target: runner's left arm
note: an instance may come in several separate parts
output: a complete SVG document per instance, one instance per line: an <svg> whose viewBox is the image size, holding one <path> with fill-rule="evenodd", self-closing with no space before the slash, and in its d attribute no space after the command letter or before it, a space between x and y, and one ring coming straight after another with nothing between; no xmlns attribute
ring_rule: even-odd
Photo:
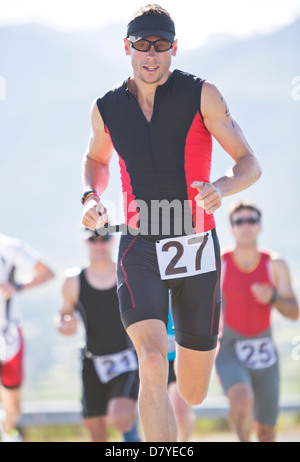
<svg viewBox="0 0 300 462"><path fill-rule="evenodd" d="M228 107L224 98L218 89L212 84L208 82L204 82L202 91L201 104L201 110L205 126L212 135L229 155L234 160L235 164L227 174L210 184L200 183L196 180L193 185L200 192L195 198L197 202L201 201L201 205L208 214L212 214L221 206L222 198L239 192L246 189L256 182L261 177L261 168L257 159L247 141L239 125L231 115Z"/></svg>
<svg viewBox="0 0 300 462"><path fill-rule="evenodd" d="M289 269L285 261L280 258L274 258L272 261L272 267L275 281L274 284L275 288L268 285L258 284L254 284L252 288L252 293L259 302L267 304L271 304L283 315L293 320L297 320L299 316L299 306L294 292L292 287Z"/></svg>

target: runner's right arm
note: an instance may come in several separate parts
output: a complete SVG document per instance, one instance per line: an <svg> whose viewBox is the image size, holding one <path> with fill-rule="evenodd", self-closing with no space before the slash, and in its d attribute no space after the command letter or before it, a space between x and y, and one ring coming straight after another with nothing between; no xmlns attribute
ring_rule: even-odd
<svg viewBox="0 0 300 462"><path fill-rule="evenodd" d="M89 145L87 151L84 155L82 173L82 182L85 191L91 189L96 190L100 196L106 190L109 180L109 164L113 151L113 147L110 136L105 131L104 123L98 109L96 102L92 105L91 117L92 133L89 141ZM82 224L86 227L93 230L98 228L104 224L107 220L106 210L96 195L92 195L86 200L82 220Z"/></svg>

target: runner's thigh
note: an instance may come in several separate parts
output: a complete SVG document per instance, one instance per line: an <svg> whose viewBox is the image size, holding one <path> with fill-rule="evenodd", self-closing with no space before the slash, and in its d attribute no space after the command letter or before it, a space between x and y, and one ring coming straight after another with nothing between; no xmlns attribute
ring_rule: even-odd
<svg viewBox="0 0 300 462"><path fill-rule="evenodd" d="M266 369L259 370L253 372L253 385L255 397L255 408L254 412L256 421L260 423L272 426L275 426L277 421L279 410L279 366L277 361L274 365Z"/></svg>
<svg viewBox="0 0 300 462"><path fill-rule="evenodd" d="M232 341L222 338L220 348L217 355L215 365L216 363L216 368L217 374L221 382L225 395L229 389L233 386L239 383L243 383L249 385L251 388L252 384L250 370L248 369L237 359L233 343Z"/></svg>
<svg viewBox="0 0 300 462"><path fill-rule="evenodd" d="M118 260L118 294L120 306L121 318L126 329L131 325L137 322L152 319L158 319L162 321L167 325L168 319L168 309L169 305L168 294L168 286L165 281L161 280L159 272L156 254L155 243L149 242L140 237L136 237L129 235L122 235L120 242Z"/></svg>
<svg viewBox="0 0 300 462"><path fill-rule="evenodd" d="M216 270L205 273L183 278L173 281L169 281L171 292L171 306L176 342L181 346L192 350L203 351L215 350L217 344L219 325L221 301L220 278L220 250L218 238L215 232L212 233L214 245Z"/></svg>

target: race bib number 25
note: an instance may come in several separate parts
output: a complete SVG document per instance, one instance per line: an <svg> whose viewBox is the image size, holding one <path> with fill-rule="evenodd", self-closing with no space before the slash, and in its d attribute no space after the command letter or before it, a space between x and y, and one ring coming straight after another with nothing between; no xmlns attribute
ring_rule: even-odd
<svg viewBox="0 0 300 462"><path fill-rule="evenodd" d="M192 276L209 272L216 270L215 253L213 240L211 231L204 233L161 240L156 243L156 248L159 267L161 279L172 279Z"/></svg>
<svg viewBox="0 0 300 462"><path fill-rule="evenodd" d="M254 370L263 369L270 367L277 362L277 356L275 348L272 340L269 336L265 338L249 339L236 342L235 346L236 354L240 362L245 366Z"/></svg>

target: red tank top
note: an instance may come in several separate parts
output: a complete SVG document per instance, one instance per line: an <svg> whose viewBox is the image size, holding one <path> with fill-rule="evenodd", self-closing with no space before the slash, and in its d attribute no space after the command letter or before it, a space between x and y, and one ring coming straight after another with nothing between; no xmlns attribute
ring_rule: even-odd
<svg viewBox="0 0 300 462"><path fill-rule="evenodd" d="M270 328L271 324L271 306L262 304L256 301L251 291L252 284L257 283L266 283L273 285L270 269L270 254L266 252L260 252L260 261L254 270L247 272L240 269L234 259L233 252L230 251L223 254L223 264L222 268L223 272L222 293L222 307L224 319L224 325L245 336L255 336Z"/></svg>

